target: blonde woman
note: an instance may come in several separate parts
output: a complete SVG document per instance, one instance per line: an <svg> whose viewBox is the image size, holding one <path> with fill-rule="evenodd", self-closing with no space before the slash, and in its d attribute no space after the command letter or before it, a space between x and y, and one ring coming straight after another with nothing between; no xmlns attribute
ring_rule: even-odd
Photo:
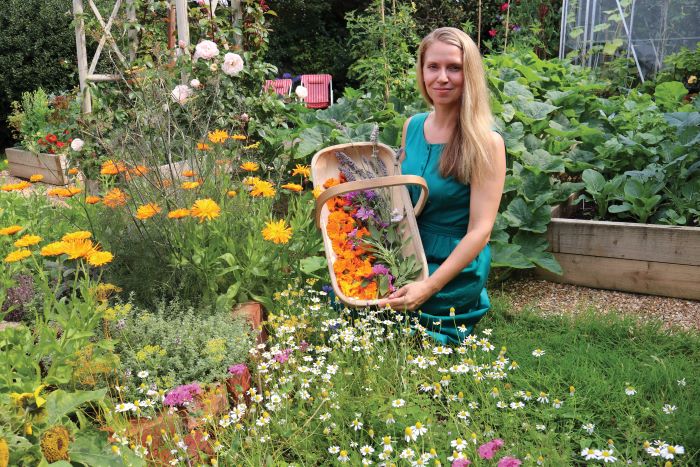
<svg viewBox="0 0 700 467"><path fill-rule="evenodd" d="M416 115L405 121L401 145L406 149L401 172L425 177L429 188L429 197L425 208L417 220L429 267L429 278L403 286L381 303L394 309L420 311L416 316L432 337L442 343L459 344L472 331L474 326L491 306L485 287L491 260L489 240L496 217L504 185L506 167L504 142L500 135L492 130L493 123L482 59L475 43L463 31L453 28L439 28L427 35L420 44L417 60L417 82L422 95L432 108L431 112ZM415 204L419 193L412 191L411 195Z"/></svg>

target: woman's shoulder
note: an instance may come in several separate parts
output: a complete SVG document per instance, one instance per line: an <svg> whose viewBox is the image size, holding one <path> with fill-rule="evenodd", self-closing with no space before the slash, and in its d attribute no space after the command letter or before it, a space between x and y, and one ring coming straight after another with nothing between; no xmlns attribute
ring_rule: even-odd
<svg viewBox="0 0 700 467"><path fill-rule="evenodd" d="M402 146L405 147L407 143L407 138L415 134L416 128L420 128L422 132L422 124L423 120L427 117L428 113L420 113L408 117L405 121L403 126L402 135Z"/></svg>

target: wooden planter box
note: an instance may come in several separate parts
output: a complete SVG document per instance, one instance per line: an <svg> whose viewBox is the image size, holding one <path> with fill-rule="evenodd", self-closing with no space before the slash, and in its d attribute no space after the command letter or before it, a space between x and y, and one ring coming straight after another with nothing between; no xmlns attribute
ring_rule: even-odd
<svg viewBox="0 0 700 467"><path fill-rule="evenodd" d="M21 178L28 179L35 174L40 174L44 176L41 182L54 185L67 185L69 182L67 174L67 159L66 155L41 154L36 154L22 149L14 148L7 148L6 152L8 163L8 167L10 175Z"/></svg>
<svg viewBox="0 0 700 467"><path fill-rule="evenodd" d="M550 249L563 269L563 276L538 268L537 274L547 280L590 287L689 299L700 300L700 228L571 219L563 218L571 212L570 206L555 208L547 233Z"/></svg>

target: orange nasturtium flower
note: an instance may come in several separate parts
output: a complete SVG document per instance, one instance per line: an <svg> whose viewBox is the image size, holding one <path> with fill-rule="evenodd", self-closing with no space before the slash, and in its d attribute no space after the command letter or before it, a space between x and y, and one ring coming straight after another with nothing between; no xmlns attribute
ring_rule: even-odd
<svg viewBox="0 0 700 467"><path fill-rule="evenodd" d="M292 171L292 176L300 175L307 178L310 178L311 174L311 170L309 166L306 165L296 164L295 168Z"/></svg>
<svg viewBox="0 0 700 467"><path fill-rule="evenodd" d="M190 209L180 208L169 212L167 216L168 218L173 219L179 219L190 216Z"/></svg>
<svg viewBox="0 0 700 467"><path fill-rule="evenodd" d="M36 245L43 239L40 236L34 235L26 234L16 241L14 242L14 246L19 248Z"/></svg>
<svg viewBox="0 0 700 467"><path fill-rule="evenodd" d="M23 229L24 228L18 225L12 225L7 227L0 229L0 235L13 235Z"/></svg>
<svg viewBox="0 0 700 467"><path fill-rule="evenodd" d="M276 244L284 244L288 243L292 235L292 229L286 225L285 218L278 221L270 221L266 223L265 227L262 231L263 238Z"/></svg>
<svg viewBox="0 0 700 467"><path fill-rule="evenodd" d="M85 200L86 203L89 204L93 205L99 203L101 200L102 199L98 196L91 195L86 197Z"/></svg>
<svg viewBox="0 0 700 467"><path fill-rule="evenodd" d="M251 161L247 161L240 165L240 168L246 171L253 172L255 172L259 170L259 164L255 162Z"/></svg>
<svg viewBox="0 0 700 467"><path fill-rule="evenodd" d="M288 183L284 185L281 185L281 188L286 189L290 191L297 192L301 192L303 189L302 185L297 184L293 183Z"/></svg>
<svg viewBox="0 0 700 467"><path fill-rule="evenodd" d="M243 135L237 134L235 134L230 137L230 138L234 140L241 140L239 141L246 140L247 138L247 137Z"/></svg>
<svg viewBox="0 0 700 467"><path fill-rule="evenodd" d="M190 181L188 182L183 182L181 185L182 188L186 190L189 190L194 189L200 186L201 184L200 182L196 181Z"/></svg>
<svg viewBox="0 0 700 467"><path fill-rule="evenodd" d="M127 195L123 191L118 188L113 188L103 196L103 204L111 208L114 208L125 205L127 201Z"/></svg>
<svg viewBox="0 0 700 467"><path fill-rule="evenodd" d="M254 183L251 191L251 195L255 197L262 196L260 197L265 197L269 198L274 196L276 192L271 182L261 180Z"/></svg>
<svg viewBox="0 0 700 467"><path fill-rule="evenodd" d="M201 199L196 201L190 210L191 215L198 218L202 224L206 220L210 220L214 219L219 216L221 210L217 203L211 199Z"/></svg>
<svg viewBox="0 0 700 467"><path fill-rule="evenodd" d="M31 174L29 181L33 183L36 182L38 182L44 179L44 175L40 174L33 174L32 176Z"/></svg>
<svg viewBox="0 0 700 467"><path fill-rule="evenodd" d="M208 137L209 141L216 144L220 144L225 142L228 138L229 137L228 133L224 130L215 130L214 132L210 132L208 133Z"/></svg>
<svg viewBox="0 0 700 467"><path fill-rule="evenodd" d="M4 261L8 263L16 262L31 256L31 251L25 248L24 248L10 252L5 258Z"/></svg>
<svg viewBox="0 0 700 467"><path fill-rule="evenodd" d="M155 203L148 203L145 205L139 206L136 213L135 218L142 220L148 219L152 217L161 212L162 208Z"/></svg>

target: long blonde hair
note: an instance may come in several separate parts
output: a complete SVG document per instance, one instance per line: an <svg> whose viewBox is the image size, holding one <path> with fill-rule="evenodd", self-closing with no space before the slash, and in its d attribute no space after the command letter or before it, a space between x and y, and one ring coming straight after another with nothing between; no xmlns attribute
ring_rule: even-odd
<svg viewBox="0 0 700 467"><path fill-rule="evenodd" d="M467 185L473 180L479 181L488 174L492 166L489 148L493 123L493 119L489 102L489 94L481 55L474 41L463 31L450 27L443 27L432 31L421 41L418 51L416 67L418 87L423 97L432 107L433 103L426 90L422 69L427 48L437 41L459 47L462 53L464 81L459 114L459 120L455 133L444 148L440 161L440 172L443 177L451 176Z"/></svg>

